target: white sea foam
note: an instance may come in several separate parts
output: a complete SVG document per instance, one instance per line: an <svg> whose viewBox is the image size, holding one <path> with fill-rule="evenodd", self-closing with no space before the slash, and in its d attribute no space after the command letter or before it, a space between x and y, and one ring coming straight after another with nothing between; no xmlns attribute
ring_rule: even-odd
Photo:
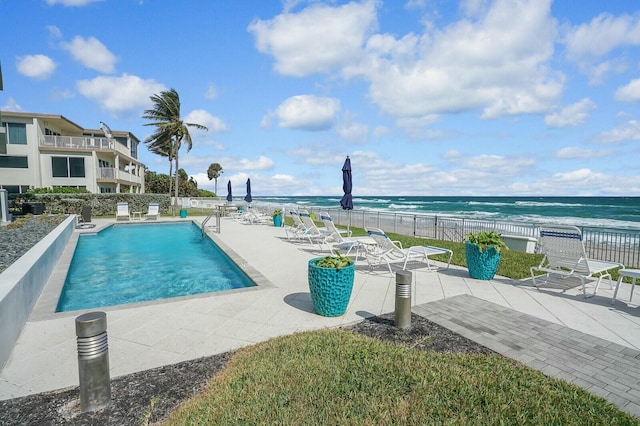
<svg viewBox="0 0 640 426"><path fill-rule="evenodd" d="M419 207L420 206L412 205L405 205L389 204L388 208L391 209L418 209Z"/></svg>
<svg viewBox="0 0 640 426"><path fill-rule="evenodd" d="M548 202L524 201L517 201L513 204L520 206L543 207L573 207L590 206L592 205L587 205L580 203L570 203Z"/></svg>

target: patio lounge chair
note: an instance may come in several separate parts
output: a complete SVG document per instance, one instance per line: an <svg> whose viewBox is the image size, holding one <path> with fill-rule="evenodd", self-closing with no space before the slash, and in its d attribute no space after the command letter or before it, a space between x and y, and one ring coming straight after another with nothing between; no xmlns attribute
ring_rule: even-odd
<svg viewBox="0 0 640 426"><path fill-rule="evenodd" d="M300 237L303 239L307 239L310 243L317 242L321 248L326 243L327 235L326 228L318 228L315 224L309 212L303 209L298 215L303 224L304 229L301 232Z"/></svg>
<svg viewBox="0 0 640 426"><path fill-rule="evenodd" d="M117 203L116 217L116 221L122 219L127 220L131 220L130 211L129 213L128 203L124 202L119 202L121 203Z"/></svg>
<svg viewBox="0 0 640 426"><path fill-rule="evenodd" d="M589 259L586 253L582 233L576 226L545 226L540 228L539 250L544 256L540 264L530 268L533 282L536 288L547 283L551 275L555 274L564 279L571 277L575 277L579 279L582 285L583 296L588 297L595 295L602 279L607 277L611 288L613 288L610 271L614 269L625 267L621 263ZM587 296L585 285L588 278L598 278L593 294ZM543 277L534 275L536 271L546 272L542 284L535 280Z"/></svg>
<svg viewBox="0 0 640 426"><path fill-rule="evenodd" d="M284 227L286 237L290 240L292 239L298 239L303 237L306 229L297 211L291 210L288 212L288 216L292 218L294 225L290 226L285 224Z"/></svg>
<svg viewBox="0 0 640 426"><path fill-rule="evenodd" d="M159 205L158 203L149 203L148 212L149 213L145 214L145 219L147 220L152 219L156 219L156 220L160 218Z"/></svg>
<svg viewBox="0 0 640 426"><path fill-rule="evenodd" d="M356 260L358 260L361 249L364 249L365 245L374 245L377 243L370 237L351 237L351 231L344 229L338 229L331 218L326 212L321 212L321 219L325 225L326 230L325 235L325 243L333 243L332 248L339 251L348 257L354 249ZM345 233L347 237L343 236Z"/></svg>
<svg viewBox="0 0 640 426"><path fill-rule="evenodd" d="M367 246L366 259L370 266L378 265L384 261L387 265L391 274L392 272L391 263L396 263L403 262L403 269L405 269L408 262L412 260L421 260L425 262L428 270L436 270L436 266L431 264L429 256L448 253L449 257L446 269L449 267L453 254L452 250L431 246L414 246L407 248L402 248L401 242L397 241L392 241L385 232L379 229L366 229L367 233L377 243L373 247Z"/></svg>

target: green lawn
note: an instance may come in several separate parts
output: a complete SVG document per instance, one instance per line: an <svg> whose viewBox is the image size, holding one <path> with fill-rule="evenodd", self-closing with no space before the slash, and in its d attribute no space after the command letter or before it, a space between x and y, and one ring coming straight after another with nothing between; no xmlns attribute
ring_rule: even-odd
<svg viewBox="0 0 640 426"><path fill-rule="evenodd" d="M632 425L640 423L602 399L566 382L550 378L517 362L499 355L449 354L422 351L361 336L345 330L334 329L301 333L278 338L239 350L221 373L212 379L206 391L186 403L172 414L167 424L173 425L238 424L328 425L445 424L478 424L547 425L551 424L600 425Z"/></svg>

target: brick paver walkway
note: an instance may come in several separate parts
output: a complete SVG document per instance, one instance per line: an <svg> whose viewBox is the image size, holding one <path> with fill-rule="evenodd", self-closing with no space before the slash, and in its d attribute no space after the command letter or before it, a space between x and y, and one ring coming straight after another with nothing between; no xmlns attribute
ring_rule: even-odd
<svg viewBox="0 0 640 426"><path fill-rule="evenodd" d="M416 306L412 309L415 313L506 356L519 361L549 376L566 380L604 398L627 413L640 418L640 351L614 343L550 322L468 295L461 295Z"/></svg>

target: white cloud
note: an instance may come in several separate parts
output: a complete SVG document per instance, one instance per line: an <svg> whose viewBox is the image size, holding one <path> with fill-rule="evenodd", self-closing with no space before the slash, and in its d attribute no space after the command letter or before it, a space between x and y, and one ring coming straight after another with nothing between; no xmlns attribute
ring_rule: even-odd
<svg viewBox="0 0 640 426"><path fill-rule="evenodd" d="M601 173L595 173L586 167L582 169L574 170L575 171L555 173L552 179L557 182L562 183L574 183L579 182L586 183L593 180L603 176Z"/></svg>
<svg viewBox="0 0 640 426"><path fill-rule="evenodd" d="M102 43L94 37L84 38L80 36L75 36L71 42L67 43L61 43L62 48L69 52L75 60L81 63L86 67L104 73L113 73L115 70L115 64L117 60L116 56Z"/></svg>
<svg viewBox="0 0 640 426"><path fill-rule="evenodd" d="M210 83L207 88L207 90L205 93L205 98L208 99L213 100L217 98L218 96L218 92L214 84L212 83Z"/></svg>
<svg viewBox="0 0 640 426"><path fill-rule="evenodd" d="M7 100L5 105L0 108L1 109L7 111L22 111L22 109L20 105L16 103L15 99L11 97L10 96Z"/></svg>
<svg viewBox="0 0 640 426"><path fill-rule="evenodd" d="M58 26L50 25L46 27L47 31L48 29L49 35L52 39L59 39L62 37L62 33Z"/></svg>
<svg viewBox="0 0 640 426"><path fill-rule="evenodd" d="M367 77L371 79L370 96L389 114L399 116L419 116L438 113L457 112L479 108L483 108L483 117L492 118L507 114L533 113L545 111L560 94L563 87L563 76L553 74L545 64L552 58L556 24L551 17L549 1L510 2L497 0L489 7L473 7L475 14L439 30L434 30L421 35L415 48L416 61L404 63L391 61L376 54L373 59L375 66ZM406 49L402 40L398 40L402 49Z"/></svg>
<svg viewBox="0 0 640 426"><path fill-rule="evenodd" d="M333 98L319 97L311 95L297 95L289 98L279 105L275 113L277 115L280 127L308 130L325 130L330 128L333 124L340 109L340 100Z"/></svg>
<svg viewBox="0 0 640 426"><path fill-rule="evenodd" d="M634 79L628 83L628 84L617 89L614 95L614 99L619 101L630 102L635 102L640 100L640 79Z"/></svg>
<svg viewBox="0 0 640 426"><path fill-rule="evenodd" d="M599 139L602 143L611 144L616 144L632 140L640 140L640 123L636 120L629 120L629 121L618 126L612 130L603 132L599 135Z"/></svg>
<svg viewBox="0 0 640 426"><path fill-rule="evenodd" d="M624 15L616 17L608 13L603 13L592 19L589 23L570 28L565 35L565 40L567 51L567 57L571 60L578 62L585 60L599 59L618 47L626 45L640 45L640 15Z"/></svg>
<svg viewBox="0 0 640 426"><path fill-rule="evenodd" d="M285 12L270 20L255 19L248 27L248 31L254 35L256 47L260 52L272 55L275 60L275 70L284 75L301 77L314 73L326 73L341 68L361 54L366 35L377 26L376 15L377 1L369 0L361 2L352 2L335 7L322 4L315 4L297 13Z"/></svg>
<svg viewBox="0 0 640 426"><path fill-rule="evenodd" d="M81 80L77 82L77 89L84 96L98 103L102 109L110 112L115 116L123 116L130 115L140 117L142 110L151 107L150 96L168 88L152 79L146 80L134 75L125 74L119 77L105 76L100 76L90 80Z"/></svg>
<svg viewBox="0 0 640 426"><path fill-rule="evenodd" d="M626 61L623 56L610 58L603 60L606 56L611 56L616 49L625 46L640 46L640 15L636 14L632 16L625 14L618 17L608 13L602 13L587 23L571 27L565 27L564 40L566 47L566 55L569 60L576 63L581 71L589 77L590 83L595 84L601 83L607 74L612 72L619 73L627 69Z"/></svg>
<svg viewBox="0 0 640 426"><path fill-rule="evenodd" d="M560 127L575 126L584 123L589 116L589 112L596 107L595 103L587 98L585 98L575 103L567 106L558 112L545 116L545 122L548 126L555 127Z"/></svg>
<svg viewBox="0 0 640 426"><path fill-rule="evenodd" d="M39 54L34 55L27 55L16 58L17 62L17 69L19 73L28 77L41 80L47 79L55 71L57 64L52 59L45 55Z"/></svg>
<svg viewBox="0 0 640 426"><path fill-rule="evenodd" d="M228 126L219 118L202 109L192 111L183 118L183 122L194 123L202 125L207 127L209 132L215 132L213 133L223 132L228 130Z"/></svg>
<svg viewBox="0 0 640 426"><path fill-rule="evenodd" d="M232 159L226 160L225 164L228 164L228 169L239 170L268 170L273 169L274 165L273 160L265 156L259 156L258 160L252 160L244 158L238 159Z"/></svg>
<svg viewBox="0 0 640 426"><path fill-rule="evenodd" d="M550 68L557 32L557 23L551 16L550 0L497 0L490 3L483 1L467 1L464 6L465 18L440 29L426 23L424 34L371 34L377 27L377 1L353 2L339 6L313 5L297 13L284 13L268 21L255 20L248 28L255 38L257 49L274 57L276 70L283 74L297 76L334 71L346 78L359 77L369 82L369 97L386 113L394 117L408 118L481 109L483 118L493 118L505 115L548 112L564 90L565 77Z"/></svg>
<svg viewBox="0 0 640 426"><path fill-rule="evenodd" d="M606 156L611 155L611 153L607 151L583 149L578 147L565 147L556 152L555 157L565 159L577 159L600 158Z"/></svg>
<svg viewBox="0 0 640 426"><path fill-rule="evenodd" d="M102 0L45 0L47 4L52 5L60 4L66 7L75 7L84 6L90 4L90 3L99 2L104 1Z"/></svg>
<svg viewBox="0 0 640 426"><path fill-rule="evenodd" d="M56 100L61 100L70 99L74 97L75 96L75 92L69 89L60 89L56 87L55 87L50 90L50 98Z"/></svg>
<svg viewBox="0 0 640 426"><path fill-rule="evenodd" d="M376 126L373 130L372 135L377 138L378 138L382 137L390 132L389 128L385 126Z"/></svg>
<svg viewBox="0 0 640 426"><path fill-rule="evenodd" d="M367 125L355 122L356 115L348 111L343 114L342 120L336 128L336 133L343 139L356 143L366 143L369 135L369 129Z"/></svg>

